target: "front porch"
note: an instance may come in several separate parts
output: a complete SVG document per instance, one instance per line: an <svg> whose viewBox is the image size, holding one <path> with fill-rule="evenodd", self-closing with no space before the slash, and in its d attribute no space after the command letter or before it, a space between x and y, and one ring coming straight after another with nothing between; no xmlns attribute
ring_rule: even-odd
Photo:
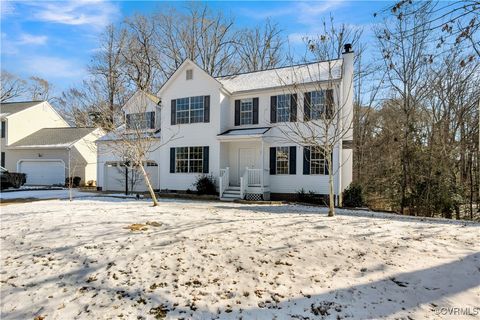
<svg viewBox="0 0 480 320"><path fill-rule="evenodd" d="M218 180L220 199L225 200L245 199L252 200L270 200L269 172L265 165L267 164L264 140L264 134L271 128L256 128L254 129L244 129L230 130L223 134L218 136L220 143L220 163L219 182Z"/></svg>

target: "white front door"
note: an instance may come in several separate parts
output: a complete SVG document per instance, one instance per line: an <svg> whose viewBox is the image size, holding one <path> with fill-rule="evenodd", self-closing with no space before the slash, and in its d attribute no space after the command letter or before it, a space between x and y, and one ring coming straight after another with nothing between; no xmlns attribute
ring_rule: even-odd
<svg viewBox="0 0 480 320"><path fill-rule="evenodd" d="M245 171L245 167L252 168L256 168L258 155L257 154L257 150L253 148L241 148L239 149L238 172L238 186L240 183L240 177L242 177Z"/></svg>

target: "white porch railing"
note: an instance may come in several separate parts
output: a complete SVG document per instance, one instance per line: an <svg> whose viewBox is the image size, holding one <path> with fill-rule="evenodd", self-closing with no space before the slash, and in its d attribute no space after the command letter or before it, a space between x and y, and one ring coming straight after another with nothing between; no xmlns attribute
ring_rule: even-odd
<svg viewBox="0 0 480 320"><path fill-rule="evenodd" d="M220 169L219 182L219 193L220 197L222 197L224 192L229 186L229 167L224 168L226 169Z"/></svg>
<svg viewBox="0 0 480 320"><path fill-rule="evenodd" d="M248 176L248 172L249 170L247 166L242 177L240 177L240 198L243 199L244 199L247 189L249 183Z"/></svg>
<svg viewBox="0 0 480 320"><path fill-rule="evenodd" d="M246 172L248 173L248 183L247 187L267 187L269 184L269 175L268 170L264 169L265 170L259 169L252 169L246 168Z"/></svg>
<svg viewBox="0 0 480 320"><path fill-rule="evenodd" d="M246 170L248 177L248 187L261 187L262 185L263 180L262 169L252 169L246 168Z"/></svg>

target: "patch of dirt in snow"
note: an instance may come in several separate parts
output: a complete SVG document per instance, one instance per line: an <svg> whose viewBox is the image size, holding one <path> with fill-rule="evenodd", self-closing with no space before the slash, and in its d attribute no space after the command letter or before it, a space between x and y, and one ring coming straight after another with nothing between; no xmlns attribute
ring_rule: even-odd
<svg viewBox="0 0 480 320"><path fill-rule="evenodd" d="M345 319L389 318L394 319L453 319L457 317L435 313L441 307L472 308L480 306L480 224L408 218L386 214L338 210L339 216L327 218L325 209L294 205L255 205L163 200L157 208L146 202L103 198L68 201L46 201L1 207L1 319L8 319L118 319Z"/></svg>

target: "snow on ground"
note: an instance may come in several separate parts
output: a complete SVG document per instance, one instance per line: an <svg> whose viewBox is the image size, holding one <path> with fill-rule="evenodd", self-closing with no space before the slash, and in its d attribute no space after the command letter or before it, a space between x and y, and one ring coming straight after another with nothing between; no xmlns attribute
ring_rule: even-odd
<svg viewBox="0 0 480 320"><path fill-rule="evenodd" d="M66 199L70 197L68 189L39 190L29 189L30 190L14 191L4 192L0 192L0 200L9 200L32 199ZM90 197L94 195L90 192L85 192L72 189L72 193L73 197Z"/></svg>
<svg viewBox="0 0 480 320"><path fill-rule="evenodd" d="M369 319L378 318L401 319L458 319L458 316L437 315L435 310L443 307L468 308L474 313L480 305L480 224L413 219L393 215L340 210L335 218L327 218L324 209L295 205L255 205L209 202L161 200L159 207L151 207L147 201L136 201L108 198L86 198L73 201L57 200L1 206L1 319L31 319L36 316L52 319L214 319Z"/></svg>

